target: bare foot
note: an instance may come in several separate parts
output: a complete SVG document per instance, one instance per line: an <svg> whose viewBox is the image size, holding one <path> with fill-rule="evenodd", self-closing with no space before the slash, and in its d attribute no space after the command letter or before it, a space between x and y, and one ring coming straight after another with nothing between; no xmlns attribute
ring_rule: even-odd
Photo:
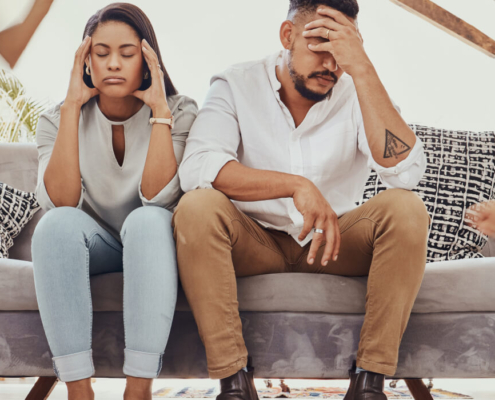
<svg viewBox="0 0 495 400"><path fill-rule="evenodd" d="M152 387L153 379L139 378L127 376L126 387L124 394L124 400L152 400Z"/></svg>
<svg viewBox="0 0 495 400"><path fill-rule="evenodd" d="M91 384L91 378L81 380L72 382L67 382L66 384L68 391L68 400L94 400L95 396Z"/></svg>

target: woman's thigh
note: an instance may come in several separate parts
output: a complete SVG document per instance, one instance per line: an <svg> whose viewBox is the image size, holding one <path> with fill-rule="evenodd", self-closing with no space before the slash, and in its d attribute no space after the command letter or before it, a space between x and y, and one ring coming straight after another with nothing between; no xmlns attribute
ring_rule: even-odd
<svg viewBox="0 0 495 400"><path fill-rule="evenodd" d="M89 271L91 275L122 271L122 245L107 231L103 228L90 216L82 210L71 207L60 207L51 210L45 214L39 222L33 235L32 242L33 263L35 268L50 269L60 268L68 271L74 268L87 268L89 262Z"/></svg>

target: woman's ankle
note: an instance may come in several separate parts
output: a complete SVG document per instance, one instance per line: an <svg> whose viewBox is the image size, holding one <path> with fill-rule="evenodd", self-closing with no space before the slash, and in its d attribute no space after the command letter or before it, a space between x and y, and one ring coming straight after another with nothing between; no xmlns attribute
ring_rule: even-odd
<svg viewBox="0 0 495 400"><path fill-rule="evenodd" d="M68 400L94 400L94 392L92 388L91 382L91 378L87 378L82 380L70 382L66 382L68 393Z"/></svg>
<svg viewBox="0 0 495 400"><path fill-rule="evenodd" d="M124 400L143 400L152 399L152 389L153 379L139 378L127 376L126 383L126 388L124 394Z"/></svg>

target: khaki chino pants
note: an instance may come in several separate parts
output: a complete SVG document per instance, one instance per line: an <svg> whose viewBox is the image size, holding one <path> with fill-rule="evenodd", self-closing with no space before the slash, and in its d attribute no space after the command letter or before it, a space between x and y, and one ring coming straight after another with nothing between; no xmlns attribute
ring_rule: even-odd
<svg viewBox="0 0 495 400"><path fill-rule="evenodd" d="M306 263L310 243L302 248L289 234L264 228L236 208L224 194L214 189L200 189L188 193L181 199L173 219L180 278L206 350L209 374L212 379L220 379L233 375L247 364L247 351L242 334L242 326L238 308L236 277L288 272L320 273L344 276L368 276L365 317L361 332L356 366L392 377L396 371L399 346L423 278L426 263L427 235L430 220L424 204L415 193L400 189L391 189L379 194L357 208L339 218L341 244L338 261L330 261L325 268L320 264L325 245L320 246L313 266Z"/></svg>

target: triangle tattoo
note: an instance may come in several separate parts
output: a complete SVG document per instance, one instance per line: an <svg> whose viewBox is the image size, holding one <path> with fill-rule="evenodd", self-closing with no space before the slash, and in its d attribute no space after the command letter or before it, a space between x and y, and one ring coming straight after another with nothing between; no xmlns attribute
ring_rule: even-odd
<svg viewBox="0 0 495 400"><path fill-rule="evenodd" d="M401 154L405 153L411 149L409 145L408 145L396 136L393 133L386 129L386 139L384 156L385 160L387 158L396 157Z"/></svg>

